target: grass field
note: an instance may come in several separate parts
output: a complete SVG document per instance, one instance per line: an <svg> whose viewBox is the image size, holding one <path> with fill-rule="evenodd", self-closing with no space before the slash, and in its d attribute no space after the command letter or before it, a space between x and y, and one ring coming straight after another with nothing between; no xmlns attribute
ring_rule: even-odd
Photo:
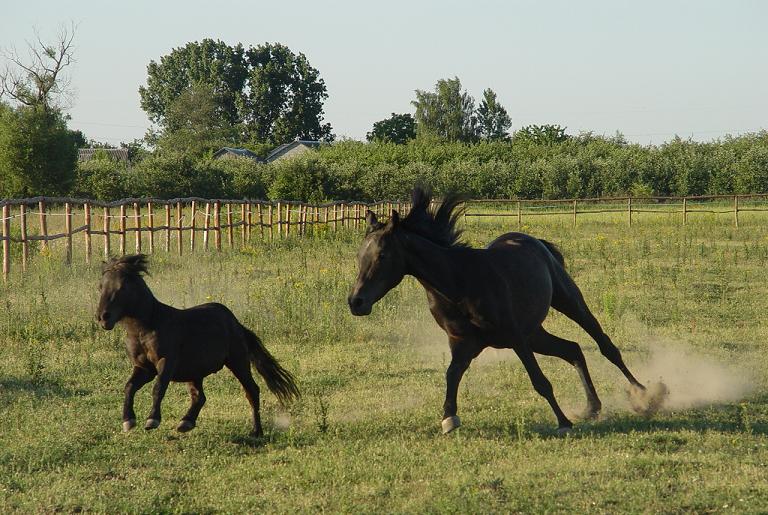
<svg viewBox="0 0 768 515"><path fill-rule="evenodd" d="M444 338L429 316L423 290L409 278L361 319L350 316L345 299L356 273L354 258L361 234L349 232L258 244L246 249L178 256L161 253L152 256L149 284L159 299L181 308L212 300L225 303L298 378L304 397L284 413L269 392L263 395L264 441L250 439L247 403L235 379L226 370L206 380L207 403L193 432L181 435L172 430L188 406L186 387L172 384L165 401L163 425L156 431L120 432L122 391L130 370L118 329L105 333L93 322L99 266L63 266L60 254L35 258L27 276L13 275L0 294L0 512L353 512L357 513L618 512L768 512L768 278L768 226L746 215L736 230L726 216L699 215L684 227L664 217L642 219L630 229L618 217L585 215L574 229L568 216L535 218L523 230L558 243L590 306L642 382L663 379L671 388L668 409L648 419L630 412L623 376L605 360L585 333L564 317L552 313L546 328L582 344L605 409L600 421L579 422L569 437L557 438L554 417L545 401L535 394L520 363L510 352L487 350L471 367L460 387L459 410L464 426L446 437L439 430L445 371L449 358ZM586 402L575 371L559 360L539 359L562 405L571 415L582 410ZM510 219L488 218L468 219L465 238L478 247L517 225ZM139 418L149 413L149 387L136 396Z"/></svg>

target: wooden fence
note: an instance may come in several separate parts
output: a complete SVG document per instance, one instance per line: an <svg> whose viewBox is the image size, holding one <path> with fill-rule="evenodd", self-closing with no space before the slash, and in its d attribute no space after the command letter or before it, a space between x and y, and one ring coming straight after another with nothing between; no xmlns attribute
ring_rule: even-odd
<svg viewBox="0 0 768 515"><path fill-rule="evenodd" d="M111 202L66 198L35 197L37 198L0 200L2 211L2 278L7 281L13 260L20 261L22 271L27 271L31 251L48 254L50 241L63 240L66 262L72 262L75 236L82 240L84 260L89 264L97 246L103 247L103 257L129 252L129 245L136 252L174 251L181 255L186 247L190 251L213 248L221 250L225 240L228 247L247 244L256 238L268 239L303 236L323 225L328 231L360 227L364 222L366 210L370 209L380 216L388 216L393 209L406 213L410 206L407 202L383 201L369 203L344 201L321 204L306 204L301 202L188 198L165 200L132 198ZM768 211L768 195L731 195L731 196L635 198L629 197L556 200L468 200L465 217L514 217L520 227L524 218L557 215L571 217L575 226L579 215L610 213L625 215L627 224L632 226L633 214L646 213L681 214L682 224L687 223L689 216L698 213L732 214L734 226L739 227L739 214L748 211Z"/></svg>
<svg viewBox="0 0 768 515"><path fill-rule="evenodd" d="M12 255L18 255L22 271L27 271L33 244L42 255L50 252L49 243L55 240L63 240L66 263L72 262L75 237L82 239L85 263L91 263L95 246L102 246L105 259L114 254L124 254L130 251L152 253L159 249L183 255L185 247L191 252L201 248L221 250L225 241L228 248L249 243L255 238L268 239L303 236L320 224L330 230L360 227L364 223L366 211L370 209L380 216L388 216L392 210L407 212L409 204L405 202L336 202L321 204L309 204L292 201L276 201L183 198L167 200L131 198L112 202L103 202L84 199L38 197L25 199L7 199L0 201L2 209L2 260L3 279L7 280L11 270Z"/></svg>

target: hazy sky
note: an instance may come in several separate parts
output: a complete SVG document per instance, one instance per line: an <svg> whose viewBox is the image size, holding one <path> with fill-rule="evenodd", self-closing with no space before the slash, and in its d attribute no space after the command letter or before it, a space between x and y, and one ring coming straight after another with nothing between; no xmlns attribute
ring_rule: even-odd
<svg viewBox="0 0 768 515"><path fill-rule="evenodd" d="M69 70L75 90L71 127L83 130L88 137L115 144L142 136L150 123L139 105L138 87L146 82L146 65L190 41L212 38L247 45L279 41L295 52L303 52L325 80L329 94L324 113L337 135L362 140L374 122L395 113L413 112L414 89L431 89L438 79L457 76L477 100L485 87L493 88L513 119L513 129L533 123L560 123L572 134L587 129L603 135L622 131L631 141L659 143L676 135L702 140L768 128L768 1L585 1L406 1L366 2L362 1L284 2L134 0L130 2L0 0L0 47L22 49L37 29L45 39L53 40L59 24L77 23L75 65Z"/></svg>

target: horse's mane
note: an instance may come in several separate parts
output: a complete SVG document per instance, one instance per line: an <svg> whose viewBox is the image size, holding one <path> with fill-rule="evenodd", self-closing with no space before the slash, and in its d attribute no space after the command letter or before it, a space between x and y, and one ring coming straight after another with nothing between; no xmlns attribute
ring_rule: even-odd
<svg viewBox="0 0 768 515"><path fill-rule="evenodd" d="M140 277L148 274L148 257L144 254L136 254L134 255L128 255L115 258L114 257L104 264L102 268L102 273L113 272L117 272L126 276L131 276Z"/></svg>
<svg viewBox="0 0 768 515"><path fill-rule="evenodd" d="M432 195L430 190L420 187L415 187L412 192L412 206L410 211L400 222L403 227L443 247L467 247L468 245L460 240L462 231L455 226L464 212L464 208L460 206L464 201L463 197L456 193L449 193L445 195L440 205L435 209L430 209Z"/></svg>

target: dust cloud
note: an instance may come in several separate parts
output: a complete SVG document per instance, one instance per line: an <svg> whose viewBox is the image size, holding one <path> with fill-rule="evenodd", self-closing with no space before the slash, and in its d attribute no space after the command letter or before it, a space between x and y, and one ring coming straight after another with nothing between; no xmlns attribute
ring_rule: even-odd
<svg viewBox="0 0 768 515"><path fill-rule="evenodd" d="M648 345L649 357L645 363L635 366L633 372L640 381L648 386L648 390L641 394L633 388L629 393L630 403L635 411L648 414L658 409L672 410L739 401L754 391L755 383L751 374L736 363L727 363L721 358L703 353L679 342L654 341Z"/></svg>

